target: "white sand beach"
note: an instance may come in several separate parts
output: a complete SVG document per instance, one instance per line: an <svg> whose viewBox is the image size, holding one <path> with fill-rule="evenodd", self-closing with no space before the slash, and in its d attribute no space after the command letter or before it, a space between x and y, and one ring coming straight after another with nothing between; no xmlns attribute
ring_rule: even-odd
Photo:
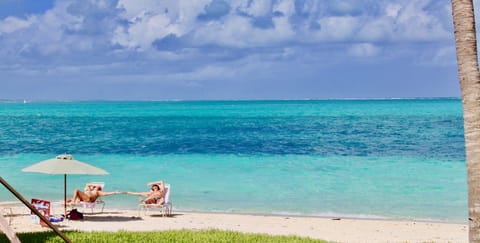
<svg viewBox="0 0 480 243"><path fill-rule="evenodd" d="M293 235L337 242L468 242L468 224L406 221L379 220L309 217L271 216L213 213L176 212L170 217L164 217L154 212L140 216L136 210L116 210L108 208L104 213L85 214L85 218L81 221L66 221L56 224L63 230L98 231L154 231L184 229L200 230L205 229L217 229L253 233L264 233L274 235ZM18 232L29 232L51 230L33 223L30 217L28 209L21 207L14 207L10 225Z"/></svg>

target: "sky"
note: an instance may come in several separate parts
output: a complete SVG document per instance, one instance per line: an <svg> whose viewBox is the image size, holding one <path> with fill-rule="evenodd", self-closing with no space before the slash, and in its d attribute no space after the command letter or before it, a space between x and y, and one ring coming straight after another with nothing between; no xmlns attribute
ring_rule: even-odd
<svg viewBox="0 0 480 243"><path fill-rule="evenodd" d="M198 100L384 98L440 97L460 97L450 0L231 0L96 0L65 0L57 1L41 0L0 0L0 100L18 99L37 100Z"/></svg>

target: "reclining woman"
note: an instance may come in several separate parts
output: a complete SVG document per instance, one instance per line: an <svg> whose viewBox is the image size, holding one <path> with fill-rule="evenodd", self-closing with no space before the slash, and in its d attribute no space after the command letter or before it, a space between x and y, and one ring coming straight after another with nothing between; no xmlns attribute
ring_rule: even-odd
<svg viewBox="0 0 480 243"><path fill-rule="evenodd" d="M72 198L67 199L67 202L71 202L76 203L81 201L86 202L94 202L101 196L107 196L112 195L119 194L123 193L119 191L111 192L104 192L100 186L93 184L86 184L86 186L83 192L77 189L74 190Z"/></svg>
<svg viewBox="0 0 480 243"><path fill-rule="evenodd" d="M160 180L161 181L152 182L148 183L147 186L151 186L151 191L147 192L125 192L125 194L140 196L144 196L146 198L140 202L147 204L163 204L165 201L165 187L164 182Z"/></svg>

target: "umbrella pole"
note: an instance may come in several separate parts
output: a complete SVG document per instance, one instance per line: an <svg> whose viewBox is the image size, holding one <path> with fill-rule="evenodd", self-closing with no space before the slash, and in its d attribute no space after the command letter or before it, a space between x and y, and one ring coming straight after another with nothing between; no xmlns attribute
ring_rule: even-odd
<svg viewBox="0 0 480 243"><path fill-rule="evenodd" d="M67 196L66 197L67 193L67 174L64 174L64 215L66 218L67 214L67 208L66 210L67 206L67 198L66 200Z"/></svg>
<svg viewBox="0 0 480 243"><path fill-rule="evenodd" d="M60 237L66 242L72 242L67 236L62 233L56 226L51 223L49 219L48 219L41 213L30 203L19 193L9 184L1 177L0 178L0 183L2 184L13 194L27 207L34 213L43 221Z"/></svg>

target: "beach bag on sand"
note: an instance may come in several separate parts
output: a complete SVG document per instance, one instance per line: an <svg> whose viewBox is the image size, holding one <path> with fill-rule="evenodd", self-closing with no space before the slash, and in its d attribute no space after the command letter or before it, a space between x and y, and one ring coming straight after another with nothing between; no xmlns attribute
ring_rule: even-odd
<svg viewBox="0 0 480 243"><path fill-rule="evenodd" d="M83 218L83 213L79 212L77 209L73 209L68 213L67 214L67 219L74 220L82 220Z"/></svg>

